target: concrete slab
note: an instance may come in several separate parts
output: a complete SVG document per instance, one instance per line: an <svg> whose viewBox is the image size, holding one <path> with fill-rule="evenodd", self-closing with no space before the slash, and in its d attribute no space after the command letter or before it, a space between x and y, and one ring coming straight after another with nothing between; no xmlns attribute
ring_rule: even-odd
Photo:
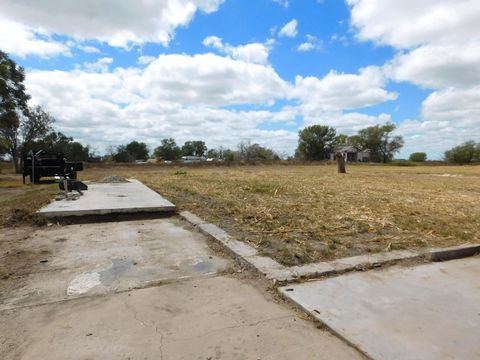
<svg viewBox="0 0 480 360"><path fill-rule="evenodd" d="M62 200L53 202L39 210L37 213L49 217L59 217L112 214L150 212L174 212L176 208L173 204L137 180L129 179L129 182L121 183L88 183L89 189L77 200Z"/></svg>
<svg viewBox="0 0 480 360"><path fill-rule="evenodd" d="M44 254L43 263L31 264L30 273L20 281L10 280L14 286L8 293L0 292L0 309L46 303L78 297L116 292L176 280L212 275L229 267L229 261L214 255L208 247L205 236L197 232L192 232L190 226L176 217L143 221L127 221L116 223L103 223L61 226L54 226L37 231L24 241L22 246L26 250Z"/></svg>
<svg viewBox="0 0 480 360"><path fill-rule="evenodd" d="M385 270L356 273L329 279L282 287L279 291L355 346L374 359L480 359L480 257L423 265L412 268L393 267Z"/></svg>
<svg viewBox="0 0 480 360"><path fill-rule="evenodd" d="M248 359L277 360L344 359L353 360L362 358L356 351L325 331L316 329L314 324L301 318L289 309L265 298L264 294L248 283L237 279L224 277L195 280L99 297L92 297L28 308L0 311L0 358L5 360L22 359L162 359L166 360L187 359Z"/></svg>

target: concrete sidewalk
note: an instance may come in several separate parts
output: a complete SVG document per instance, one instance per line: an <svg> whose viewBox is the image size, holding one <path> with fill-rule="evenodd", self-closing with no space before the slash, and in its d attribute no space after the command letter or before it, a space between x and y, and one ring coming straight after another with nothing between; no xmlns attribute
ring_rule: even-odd
<svg viewBox="0 0 480 360"><path fill-rule="evenodd" d="M394 267L383 270L351 274L328 279L287 286L280 289L282 293L341 336L374 359L422 360L459 359L480 359L480 257L476 257L411 267Z"/></svg>

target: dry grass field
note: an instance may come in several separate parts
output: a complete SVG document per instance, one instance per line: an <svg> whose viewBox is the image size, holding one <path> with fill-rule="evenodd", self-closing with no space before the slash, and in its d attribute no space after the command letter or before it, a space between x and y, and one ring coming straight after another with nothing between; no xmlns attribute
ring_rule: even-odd
<svg viewBox="0 0 480 360"><path fill-rule="evenodd" d="M429 247L443 247L480 241L480 166L417 166L407 167L364 165L348 166L346 175L337 174L334 165L271 165L220 167L168 167L152 165L88 167L79 177L88 180L99 180L111 174L136 178L176 203L180 210L189 210L207 220L217 224L238 238L256 247L261 253L270 256L287 265L292 265L374 252ZM38 197L42 203L52 190L51 185L44 185L35 190L27 186L24 197Z"/></svg>

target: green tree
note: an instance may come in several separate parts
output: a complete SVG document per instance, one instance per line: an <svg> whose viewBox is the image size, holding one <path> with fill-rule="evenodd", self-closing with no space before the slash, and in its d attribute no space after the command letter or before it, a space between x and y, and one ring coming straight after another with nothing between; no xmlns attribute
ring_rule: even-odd
<svg viewBox="0 0 480 360"><path fill-rule="evenodd" d="M146 144L142 142L133 141L126 145L126 150L129 154L132 160L132 161L139 160L143 160L143 161L147 160L149 156L149 152L148 148Z"/></svg>
<svg viewBox="0 0 480 360"><path fill-rule="evenodd" d="M42 140L48 133L52 129L52 125L55 120L51 115L46 112L39 106L32 109L27 109L26 115L21 115L20 120L17 127L11 127L3 139L5 140L7 152L13 160L15 167L17 173L21 172L23 158L21 154L26 152L32 148L34 143Z"/></svg>
<svg viewBox="0 0 480 360"><path fill-rule="evenodd" d="M117 147L114 155L113 156L114 161L119 162L133 162L137 160L144 160L148 159L149 153L148 148L146 144L142 142L133 141L126 145L121 145Z"/></svg>
<svg viewBox="0 0 480 360"><path fill-rule="evenodd" d="M369 149L370 151L371 160L385 163L391 161L395 153L397 153L403 146L404 142L402 136L392 136L391 133L396 129L395 125L391 123L388 123L384 125L378 125L366 128L359 131L358 135L351 136L349 139L350 144L360 150L364 150Z"/></svg>
<svg viewBox="0 0 480 360"><path fill-rule="evenodd" d="M413 162L425 162L427 159L427 154L424 152L415 152L410 155L409 160Z"/></svg>
<svg viewBox="0 0 480 360"><path fill-rule="evenodd" d="M220 148L219 151L219 158L223 160L229 161L233 161L235 159L236 155L235 151L228 149Z"/></svg>
<svg viewBox="0 0 480 360"><path fill-rule="evenodd" d="M172 161L178 159L181 155L181 150L177 145L174 139L172 138L167 138L169 139L164 139L161 141L161 145L157 147L154 151L154 152L155 157L162 158L160 159Z"/></svg>
<svg viewBox="0 0 480 360"><path fill-rule="evenodd" d="M37 149L44 149L58 152L62 152L67 159L71 161L87 161L93 154L89 146L85 146L80 143L75 141L72 137L69 137L60 132L52 131L39 141L34 142L30 148Z"/></svg>
<svg viewBox="0 0 480 360"><path fill-rule="evenodd" d="M241 142L238 147L237 155L239 159L244 160L278 160L279 156L271 149L262 146L258 144L252 144L249 142Z"/></svg>
<svg viewBox="0 0 480 360"><path fill-rule="evenodd" d="M116 162L130 162L134 161L134 160L131 155L132 154L129 154L126 148L126 145L119 145L118 148L117 146L113 155L113 160Z"/></svg>
<svg viewBox="0 0 480 360"><path fill-rule="evenodd" d="M33 109L29 109L28 104L29 96L26 92L24 83L25 77L24 70L8 57L6 53L0 51L0 145L3 153L8 153L14 162L16 173L20 172L21 168L21 151L28 148L32 142L44 136L50 129L54 119L39 107Z"/></svg>
<svg viewBox="0 0 480 360"><path fill-rule="evenodd" d="M336 141L336 130L332 127L320 125L313 125L302 129L304 130L299 131L299 136L298 145L295 156L308 160L324 160L329 152L330 153L335 145Z"/></svg>
<svg viewBox="0 0 480 360"><path fill-rule="evenodd" d="M480 162L480 143L476 143L473 141L468 141L451 149L445 152L444 156L446 161L451 163L464 164L468 164L474 162Z"/></svg>
<svg viewBox="0 0 480 360"><path fill-rule="evenodd" d="M335 137L335 145L340 146L347 146L349 143L349 138L347 135L343 134L340 134Z"/></svg>
<svg viewBox="0 0 480 360"><path fill-rule="evenodd" d="M209 149L207 152L207 157L210 159L218 159L219 157L219 151L215 149Z"/></svg>
<svg viewBox="0 0 480 360"><path fill-rule="evenodd" d="M207 150L207 148L204 141L187 141L182 147L182 155L185 156L195 156L202 157L206 154Z"/></svg>

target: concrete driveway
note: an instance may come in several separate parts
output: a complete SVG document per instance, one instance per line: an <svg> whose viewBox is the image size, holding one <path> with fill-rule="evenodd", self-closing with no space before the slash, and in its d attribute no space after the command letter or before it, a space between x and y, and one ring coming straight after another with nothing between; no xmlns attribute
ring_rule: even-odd
<svg viewBox="0 0 480 360"><path fill-rule="evenodd" d="M0 359L361 359L359 353L335 337L320 329L287 306L277 302L254 281L227 274L231 265L230 261L211 251L205 237L195 231L180 219L174 218L61 226L55 226L34 232L19 245L18 251L33 251L42 256L29 265L23 278L1 279L2 290L0 300Z"/></svg>

